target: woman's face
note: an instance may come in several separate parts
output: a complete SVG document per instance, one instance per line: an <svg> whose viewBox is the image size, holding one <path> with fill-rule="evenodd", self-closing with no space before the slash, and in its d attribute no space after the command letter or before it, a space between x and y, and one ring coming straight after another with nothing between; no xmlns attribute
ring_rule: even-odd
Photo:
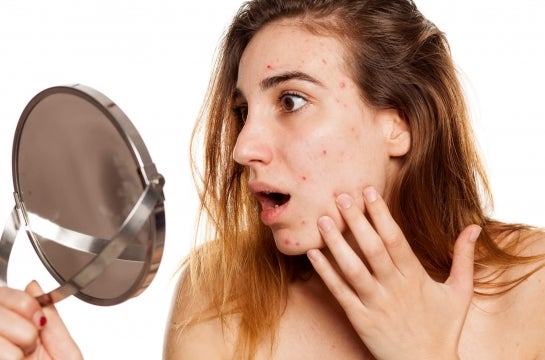
<svg viewBox="0 0 545 360"><path fill-rule="evenodd" d="M371 184L384 194L395 168L392 158L392 134L397 112L389 110L377 111L364 104L357 87L349 75L343 57L344 49L341 43L333 37L317 36L290 22L281 21L269 24L256 34L246 48L240 61L235 102L238 112L245 123L238 137L233 156L237 162L247 167L249 174L249 187L262 205L261 221L271 228L278 250L289 255L302 254L312 248L322 247L323 243L317 227L317 219L323 215L330 215L342 232L346 227L336 207L335 198L343 192L354 196L359 207L363 208L362 189Z"/></svg>

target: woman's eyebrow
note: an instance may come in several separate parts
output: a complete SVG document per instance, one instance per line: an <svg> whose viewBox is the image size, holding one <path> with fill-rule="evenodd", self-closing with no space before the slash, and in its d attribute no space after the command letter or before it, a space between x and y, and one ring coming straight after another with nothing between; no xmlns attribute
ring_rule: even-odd
<svg viewBox="0 0 545 360"><path fill-rule="evenodd" d="M313 77L305 73L297 71L293 71L291 72L287 72L263 79L260 83L260 87L262 91L264 91L284 82L286 82L293 79L307 81L315 84L321 86L323 86L321 82Z"/></svg>
<svg viewBox="0 0 545 360"><path fill-rule="evenodd" d="M292 80L300 80L310 82L319 86L324 86L321 82L315 78L305 73L298 71L292 71L283 73L263 79L260 83L260 87L261 91L265 91L273 87L285 82ZM239 88L235 88L233 92L232 99L235 101L245 97Z"/></svg>

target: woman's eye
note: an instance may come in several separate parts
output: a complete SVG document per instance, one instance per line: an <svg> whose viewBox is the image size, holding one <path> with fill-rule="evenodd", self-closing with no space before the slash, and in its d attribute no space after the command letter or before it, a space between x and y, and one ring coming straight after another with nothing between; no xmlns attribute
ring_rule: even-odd
<svg viewBox="0 0 545 360"><path fill-rule="evenodd" d="M303 97L299 95L295 94L283 94L280 99L280 103L284 111L288 112L292 112L297 110L303 106L307 103L307 100Z"/></svg>
<svg viewBox="0 0 545 360"><path fill-rule="evenodd" d="M237 117L240 122L245 123L247 118L248 110L248 109L247 105L239 105L233 109L234 112L236 117Z"/></svg>

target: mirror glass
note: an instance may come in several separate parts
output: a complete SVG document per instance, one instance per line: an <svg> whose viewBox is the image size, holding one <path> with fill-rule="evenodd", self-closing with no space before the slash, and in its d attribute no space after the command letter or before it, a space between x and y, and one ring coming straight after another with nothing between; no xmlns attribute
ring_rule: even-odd
<svg viewBox="0 0 545 360"><path fill-rule="evenodd" d="M53 277L62 284L84 269L116 236L131 216L147 186L162 178L158 173L137 131L117 105L97 91L81 85L50 88L40 93L28 104L21 117L16 131L13 152L13 174L16 202L27 232L37 253ZM119 251L119 255L100 268L95 277L75 293L77 297L96 305L114 305L139 294L151 282L161 260L164 238L164 212L161 181L159 193L145 219L141 220L137 230Z"/></svg>

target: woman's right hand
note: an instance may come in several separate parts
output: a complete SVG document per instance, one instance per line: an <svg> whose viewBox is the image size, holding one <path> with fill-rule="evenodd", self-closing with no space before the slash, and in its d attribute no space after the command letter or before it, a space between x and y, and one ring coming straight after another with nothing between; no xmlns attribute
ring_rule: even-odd
<svg viewBox="0 0 545 360"><path fill-rule="evenodd" d="M35 297L44 293L36 281L32 281L24 291L17 290L6 287L0 287L0 360L9 359L34 359L38 360L49 359L83 359L80 351L53 305L42 308Z"/></svg>

